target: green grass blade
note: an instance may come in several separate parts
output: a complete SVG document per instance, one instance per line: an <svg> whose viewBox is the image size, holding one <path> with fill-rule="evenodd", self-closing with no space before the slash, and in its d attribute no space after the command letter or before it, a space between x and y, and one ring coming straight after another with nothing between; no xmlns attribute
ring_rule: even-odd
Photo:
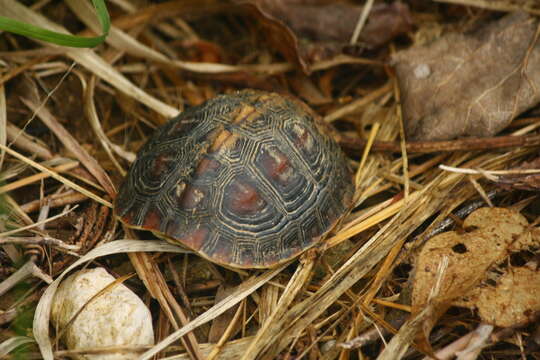
<svg viewBox="0 0 540 360"><path fill-rule="evenodd" d="M104 0L92 0L93 4L96 9L98 17L102 27L103 35L95 37L83 37L65 34L52 31L5 17L0 16L0 30L6 31L55 44L63 46L76 47L94 47L104 42L110 28L110 19Z"/></svg>

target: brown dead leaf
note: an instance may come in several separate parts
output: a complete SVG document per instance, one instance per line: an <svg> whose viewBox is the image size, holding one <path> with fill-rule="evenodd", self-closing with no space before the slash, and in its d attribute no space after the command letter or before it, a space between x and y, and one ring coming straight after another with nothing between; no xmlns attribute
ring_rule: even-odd
<svg viewBox="0 0 540 360"><path fill-rule="evenodd" d="M504 208L481 208L474 212L465 219L463 226L466 232L462 234L455 231L443 233L430 239L422 249L416 263L412 296L412 313L417 314L430 303L435 305L433 315L426 323L424 329L424 341L428 337L430 330L437 320L448 308L454 299L465 295L484 280L490 267L503 261L510 251L516 251L531 245L531 237L527 221L520 213ZM447 266L439 280L438 271L440 264L447 261ZM433 294L433 289L438 289L437 293Z"/></svg>
<svg viewBox="0 0 540 360"><path fill-rule="evenodd" d="M210 329L208 337L208 342L211 343L218 343L218 342L226 331L227 328L234 317L239 305L235 305L224 313L213 320ZM218 303L225 298L231 294L234 290L234 286L224 285L220 285L218 288L215 299L215 303ZM239 330L239 327L237 326L234 333Z"/></svg>
<svg viewBox="0 0 540 360"><path fill-rule="evenodd" d="M483 322L502 327L515 327L525 325L535 319L540 312L540 268L519 267L510 269L499 278L494 286L483 286L475 289L472 294L467 296L467 302L458 304L478 309L478 313Z"/></svg>
<svg viewBox="0 0 540 360"><path fill-rule="evenodd" d="M540 33L539 21L523 12L508 15L470 35L451 33L428 45L416 47L398 53L393 58L400 86L407 136L412 140L440 140L451 139L461 136L491 136L503 129L518 115L538 103L540 98L540 43L537 38Z"/></svg>
<svg viewBox="0 0 540 360"><path fill-rule="evenodd" d="M235 2L245 7L257 18L262 26L270 43L290 61L298 64L307 75L311 72L310 65L318 61L326 60L343 52L348 46L357 22L362 12L362 7L346 3L336 2L321 3L315 0L236 0ZM364 48L376 48L386 43L395 37L406 32L411 29L412 21L408 6L397 1L391 4L377 4L372 8L367 22L360 36L360 45Z"/></svg>

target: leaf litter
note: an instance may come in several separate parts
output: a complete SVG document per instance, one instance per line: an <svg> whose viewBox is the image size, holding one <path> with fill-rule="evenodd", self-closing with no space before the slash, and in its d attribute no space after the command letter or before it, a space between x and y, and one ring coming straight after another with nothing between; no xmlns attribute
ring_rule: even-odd
<svg viewBox="0 0 540 360"><path fill-rule="evenodd" d="M144 5L133 1L109 2L113 26L106 45L90 50L53 47L5 33L0 36L0 115L0 146L3 154L0 214L0 324L0 348L3 355L45 358L110 354L183 359L369 358L394 359L424 356L506 359L537 355L538 285L538 148L538 23L533 9L502 0L488 4L472 0L452 1L454 5L408 2L325 3L318 1L170 1ZM307 101L331 126L357 172L356 206L324 243L288 266L262 271L232 271L217 266L144 233L132 232L128 241L108 209L117 187L135 154L154 128L180 111L219 94L247 87L291 93ZM138 274L123 283L150 306L155 332L155 347L70 349L51 332L50 312L59 283L82 267L101 267L119 281L134 273ZM0 0L0 14L58 30L90 35L99 28L86 2L43 3L33 9L13 0ZM354 29L360 29L359 42L351 45ZM509 14L492 11L528 10Z"/></svg>

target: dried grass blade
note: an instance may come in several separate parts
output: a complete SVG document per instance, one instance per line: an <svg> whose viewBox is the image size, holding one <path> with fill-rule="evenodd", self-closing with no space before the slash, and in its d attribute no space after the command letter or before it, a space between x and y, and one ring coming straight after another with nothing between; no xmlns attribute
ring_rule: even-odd
<svg viewBox="0 0 540 360"><path fill-rule="evenodd" d="M18 347L22 345L35 342L34 339L28 337L22 336L18 336L9 339L5 341L0 344L0 357L7 357L11 351L15 350Z"/></svg>
<svg viewBox="0 0 540 360"><path fill-rule="evenodd" d="M51 151L44 146L38 139L31 136L24 132L25 131L10 123L8 123L6 129L7 133L7 137L10 142L10 146L13 145L18 148L24 150L33 155L41 159L48 160L52 159L54 157Z"/></svg>
<svg viewBox="0 0 540 360"><path fill-rule="evenodd" d="M173 60L145 45L117 27L113 25L110 29L106 42L114 47L131 55L141 57L151 61L162 63L188 71L200 73L226 73L247 71L248 72L259 72L271 74L281 73L287 71L292 70L292 65L287 63L280 63L260 65L232 65L213 63L202 63ZM100 32L100 25L98 21L92 14L91 6L86 2L75 0L66 0L67 4L79 17L83 22L95 32Z"/></svg>
<svg viewBox="0 0 540 360"><path fill-rule="evenodd" d="M375 225L380 223L386 219L394 215L399 212L401 208L406 204L405 199L400 199L384 209L363 221L337 233L336 235L329 239L327 243L328 247L332 247L353 236ZM420 198L422 191L416 191L409 196L409 201L414 201Z"/></svg>
<svg viewBox="0 0 540 360"><path fill-rule="evenodd" d="M324 121L330 123L349 114L357 111L364 106L368 104L392 90L392 83L388 82L387 84L363 97L356 100L330 113L324 117Z"/></svg>
<svg viewBox="0 0 540 360"><path fill-rule="evenodd" d="M404 324L400 328L399 332L391 340L377 358L377 360L394 360L401 359L409 347L413 342L415 336L425 320L429 317L433 310L433 305L428 305L419 313L414 317L410 319Z"/></svg>
<svg viewBox="0 0 540 360"><path fill-rule="evenodd" d="M156 263L151 257L144 253L130 253L129 257L132 264L136 270L139 277L142 280L152 296L157 300L161 308L173 326L176 331L180 328L174 314L174 309L183 326L188 323L188 319L176 301L165 281L164 277ZM191 332L184 336L181 340L193 360L197 360L202 359L198 342L194 334Z"/></svg>
<svg viewBox="0 0 540 360"><path fill-rule="evenodd" d="M48 178L50 174L42 172L13 182L0 187L0 194L17 189L18 188L28 185L43 179ZM67 171L72 169L78 166L79 162L75 161L71 161L53 168L51 170L58 173Z"/></svg>
<svg viewBox="0 0 540 360"><path fill-rule="evenodd" d="M132 163L135 159L135 154L123 151L120 147L112 143L107 137L101 126L95 105L94 99L95 77L92 76L84 93L85 103L85 110L88 120L101 144L111 160L122 176L126 176L126 172L118 162L115 157L112 151L113 150L118 154L122 156ZM129 158L125 156L129 154Z"/></svg>
<svg viewBox="0 0 540 360"><path fill-rule="evenodd" d="M59 285L63 278L72 270L88 261L104 256L122 253L137 252L162 252L185 253L186 250L163 241L117 240L95 248L84 256L72 264L57 277L45 291L40 299L35 312L33 324L33 333L41 351L41 354L45 360L53 360L52 346L49 336L49 328L50 312L54 296Z"/></svg>
<svg viewBox="0 0 540 360"><path fill-rule="evenodd" d="M3 84L0 84L0 145L6 146L7 142L7 110L5 92L5 88ZM2 168L5 155L5 151L1 150L0 153L0 171Z"/></svg>
<svg viewBox="0 0 540 360"><path fill-rule="evenodd" d="M442 174L421 191L422 195L416 200L410 199L401 210L398 215L394 217L388 222L341 267L334 274L314 295L296 305L274 324L274 330L269 336L277 341L271 348L260 358L265 359L272 359L289 344L291 337L299 336L304 330L345 292L353 286L358 280L364 276L386 256L399 239L405 238L424 221L442 206L446 194L451 190L451 186L439 188L443 178Z"/></svg>
<svg viewBox="0 0 540 360"><path fill-rule="evenodd" d="M5 146L0 144L0 149L4 150L11 155L39 170L48 174L55 179L61 182L65 185L71 188L108 207L112 208L112 204L95 194L89 191L75 183L51 170L32 160L20 154Z"/></svg>
<svg viewBox="0 0 540 360"><path fill-rule="evenodd" d="M267 271L259 276L250 278L238 286L231 294L202 314L193 320L188 324L170 335L141 356L140 360L148 360L163 350L169 345L178 339L199 326L217 317L241 301L260 287L269 281L286 267L286 264L275 269Z"/></svg>
<svg viewBox="0 0 540 360"><path fill-rule="evenodd" d="M470 6L496 11L505 11L507 12L524 11L534 15L540 15L540 9L534 9L530 4L534 4L534 2L516 2L504 0L435 0L435 2L464 5L465 6Z"/></svg>
<svg viewBox="0 0 540 360"><path fill-rule="evenodd" d="M80 64L117 89L149 107L158 113L168 118L178 114L178 110L166 104L151 96L132 83L104 60L93 52L93 50L74 48L66 48L65 54ZM15 0L0 0L0 15L12 18L21 21L31 23L44 28L51 30L65 33L69 33L66 29L51 21ZM53 46L47 43L46 46Z"/></svg>
<svg viewBox="0 0 540 360"><path fill-rule="evenodd" d="M58 138L68 150L72 152L76 157L88 170L97 180L100 184L111 197L117 194L109 177L102 167L78 142L56 119L44 105L40 105L29 99L21 98L21 101L33 111Z"/></svg>
<svg viewBox="0 0 540 360"><path fill-rule="evenodd" d="M273 340L268 334L270 332L272 325L286 313L289 307L300 291L306 284L312 273L314 263L313 259L309 258L306 262L302 261L296 270L293 276L289 281L275 309L256 334L255 338L247 350L241 360L251 360L256 358Z"/></svg>

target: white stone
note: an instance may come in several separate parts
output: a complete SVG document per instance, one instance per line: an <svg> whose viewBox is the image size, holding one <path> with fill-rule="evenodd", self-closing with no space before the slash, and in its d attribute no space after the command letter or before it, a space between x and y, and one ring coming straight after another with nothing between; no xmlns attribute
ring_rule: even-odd
<svg viewBox="0 0 540 360"><path fill-rule="evenodd" d="M151 315L148 309L139 297L123 284L118 284L89 303L63 333L62 338L66 346L69 350L117 346L137 346L154 344L154 336ZM75 314L95 295L115 280L104 268L94 268L80 271L72 275L60 284L54 299L51 316L52 323L56 328L58 333L63 330ZM84 360L126 360L137 359L141 353L129 352L119 352L115 353L78 355L77 359Z"/></svg>

